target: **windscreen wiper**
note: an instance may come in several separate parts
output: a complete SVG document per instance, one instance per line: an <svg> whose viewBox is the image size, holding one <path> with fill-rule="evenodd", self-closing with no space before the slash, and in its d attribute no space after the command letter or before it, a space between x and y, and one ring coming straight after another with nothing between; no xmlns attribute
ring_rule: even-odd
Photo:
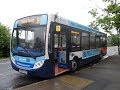
<svg viewBox="0 0 120 90"><path fill-rule="evenodd" d="M35 59L37 57L33 55L28 51L31 51L27 49L25 48L24 48L26 53L30 56Z"/></svg>
<svg viewBox="0 0 120 90"><path fill-rule="evenodd" d="M13 55L18 55L22 56L24 54L22 52L16 51L12 50L14 51L12 51Z"/></svg>

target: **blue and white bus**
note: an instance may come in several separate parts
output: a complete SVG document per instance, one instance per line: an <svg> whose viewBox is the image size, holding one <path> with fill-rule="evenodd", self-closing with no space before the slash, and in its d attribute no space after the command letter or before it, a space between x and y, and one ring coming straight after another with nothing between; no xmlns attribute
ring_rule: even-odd
<svg viewBox="0 0 120 90"><path fill-rule="evenodd" d="M39 14L41 15L37 15L29 16L16 20L14 24L11 40L10 50L11 64L13 69L22 73L32 76L37 76L45 78L50 78L60 74L64 72L69 71L73 72L77 70L77 68L90 62L94 60L98 60L102 58L107 52L107 43L106 39L107 35L103 33L93 29L69 20L63 18L56 15L55 15Z"/></svg>

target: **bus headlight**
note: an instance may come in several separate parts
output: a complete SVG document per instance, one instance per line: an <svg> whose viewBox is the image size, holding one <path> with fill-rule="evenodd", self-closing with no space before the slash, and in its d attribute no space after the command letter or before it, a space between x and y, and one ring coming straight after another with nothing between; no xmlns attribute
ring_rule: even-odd
<svg viewBox="0 0 120 90"><path fill-rule="evenodd" d="M40 60L42 61L39 61L35 63L33 68L35 69L39 68L44 64L44 60Z"/></svg>

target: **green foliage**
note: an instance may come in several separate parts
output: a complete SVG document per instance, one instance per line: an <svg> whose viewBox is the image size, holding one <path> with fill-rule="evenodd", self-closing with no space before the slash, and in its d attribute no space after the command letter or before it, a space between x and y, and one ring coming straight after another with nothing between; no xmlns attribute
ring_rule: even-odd
<svg viewBox="0 0 120 90"><path fill-rule="evenodd" d="M93 28L97 30L99 30L98 26L100 26L94 21L89 23L91 24L89 25L88 26Z"/></svg>
<svg viewBox="0 0 120 90"><path fill-rule="evenodd" d="M105 2L116 3L117 0L102 0Z"/></svg>
<svg viewBox="0 0 120 90"><path fill-rule="evenodd" d="M118 44L118 36L116 35L112 35L108 37L108 46L117 46Z"/></svg>
<svg viewBox="0 0 120 90"><path fill-rule="evenodd" d="M97 9L92 9L92 10L88 12L94 17L96 17L98 13L97 14Z"/></svg>
<svg viewBox="0 0 120 90"><path fill-rule="evenodd" d="M10 46L9 48L10 39L10 35L9 37L10 33L9 34L10 29L9 28L5 26L0 23L0 57L5 57L9 56L9 50Z"/></svg>
<svg viewBox="0 0 120 90"><path fill-rule="evenodd" d="M97 9L93 9L90 11L89 12L93 17L94 19L95 17L95 20L89 24L94 28L101 28L107 32L108 33L112 35L113 30L120 30L120 4L116 2L118 1L116 0L104 0L102 1L108 2L108 6L102 10L103 14L101 14L97 13Z"/></svg>
<svg viewBox="0 0 120 90"><path fill-rule="evenodd" d="M98 26L100 25L95 21L90 22L90 25L89 26L97 30L99 30ZM88 12L93 16L91 17L97 18L98 12L97 14L97 9L93 9L90 11Z"/></svg>

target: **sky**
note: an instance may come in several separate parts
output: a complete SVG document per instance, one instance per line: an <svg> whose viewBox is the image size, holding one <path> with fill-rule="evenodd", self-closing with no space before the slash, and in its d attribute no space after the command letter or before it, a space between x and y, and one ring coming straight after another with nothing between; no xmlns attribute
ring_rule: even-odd
<svg viewBox="0 0 120 90"><path fill-rule="evenodd" d="M95 7L105 7L105 5L102 1L102 0L71 0L1 0L0 11L0 22L5 25L6 25L12 29L13 25L15 20L23 17L32 15L41 14L53 14L58 13L58 15L65 18L79 23L87 26L88 25L91 23L89 22L93 20L92 16L88 13L88 11Z"/></svg>

